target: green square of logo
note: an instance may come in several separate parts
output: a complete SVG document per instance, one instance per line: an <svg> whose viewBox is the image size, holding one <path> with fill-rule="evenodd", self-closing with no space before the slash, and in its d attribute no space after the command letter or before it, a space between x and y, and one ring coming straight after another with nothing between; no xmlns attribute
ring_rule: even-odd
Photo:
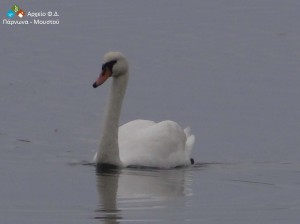
<svg viewBox="0 0 300 224"><path fill-rule="evenodd" d="M15 5L13 5L11 9L15 12L17 12L21 9L20 8L16 3Z"/></svg>

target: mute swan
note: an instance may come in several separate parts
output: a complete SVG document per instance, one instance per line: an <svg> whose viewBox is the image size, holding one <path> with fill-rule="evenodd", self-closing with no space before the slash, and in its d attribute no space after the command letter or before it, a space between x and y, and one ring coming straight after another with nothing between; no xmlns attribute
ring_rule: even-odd
<svg viewBox="0 0 300 224"><path fill-rule="evenodd" d="M139 166L143 167L170 168L181 166L186 166L194 163L194 159L189 158L196 138L190 132L189 127L182 129L176 122L167 120L158 123L148 120L135 120L127 123L119 127L119 120L122 103L125 93L129 76L129 69L127 59L119 52L109 52L104 55L104 63L99 77L92 86L96 88L102 84L110 77L112 77L112 84L110 92L110 97L105 120L100 144L98 152L94 155L94 162L96 162L97 166L110 165L118 167Z"/></svg>

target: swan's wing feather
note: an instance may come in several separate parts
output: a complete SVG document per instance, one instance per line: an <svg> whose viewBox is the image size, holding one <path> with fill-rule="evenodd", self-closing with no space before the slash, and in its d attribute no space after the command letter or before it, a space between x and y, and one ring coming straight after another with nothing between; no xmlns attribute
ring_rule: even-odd
<svg viewBox="0 0 300 224"><path fill-rule="evenodd" d="M119 138L120 156L121 160L124 165L140 165L154 167L165 167L167 168L182 165L187 165L189 162L189 154L185 151L186 147L187 137L184 131L176 122L170 121L165 121L157 123L151 121L138 120L127 123L119 128Z"/></svg>
<svg viewBox="0 0 300 224"><path fill-rule="evenodd" d="M154 121L146 120L138 119L140 120L134 120L127 123L119 127L119 138L122 137L126 137L127 135L131 135L131 133L141 130L156 124Z"/></svg>
<svg viewBox="0 0 300 224"><path fill-rule="evenodd" d="M191 135L191 131L190 127L186 127L184 130L184 132L186 136L187 140L186 141L186 145L185 149L190 156L192 150L194 146L195 141L195 137L192 133Z"/></svg>

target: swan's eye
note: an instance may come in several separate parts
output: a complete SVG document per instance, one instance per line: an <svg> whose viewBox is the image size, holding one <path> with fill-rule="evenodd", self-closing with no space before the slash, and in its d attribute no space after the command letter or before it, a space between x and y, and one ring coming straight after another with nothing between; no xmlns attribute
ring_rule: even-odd
<svg viewBox="0 0 300 224"><path fill-rule="evenodd" d="M102 70L106 69L106 68L110 69L111 72L113 67L113 65L118 61L114 60L112 61L107 62L102 65Z"/></svg>

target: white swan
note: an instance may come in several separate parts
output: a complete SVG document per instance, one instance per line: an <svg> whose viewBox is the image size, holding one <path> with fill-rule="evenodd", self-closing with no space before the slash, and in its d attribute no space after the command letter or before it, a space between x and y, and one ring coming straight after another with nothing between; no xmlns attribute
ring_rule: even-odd
<svg viewBox="0 0 300 224"><path fill-rule="evenodd" d="M195 140L194 135L190 134L190 128L183 129L175 122L167 120L157 123L147 120L135 120L122 125L119 129L119 120L121 108L127 85L127 81L129 76L128 63L125 57L120 52L109 52L104 55L104 62L100 76L92 86L95 88L104 83L110 77L112 77L112 83L109 102L105 120L100 144L98 152L94 155L94 161L98 165L111 165L119 167L137 166L161 168L169 168L181 166L186 166L194 163L190 156Z"/></svg>

